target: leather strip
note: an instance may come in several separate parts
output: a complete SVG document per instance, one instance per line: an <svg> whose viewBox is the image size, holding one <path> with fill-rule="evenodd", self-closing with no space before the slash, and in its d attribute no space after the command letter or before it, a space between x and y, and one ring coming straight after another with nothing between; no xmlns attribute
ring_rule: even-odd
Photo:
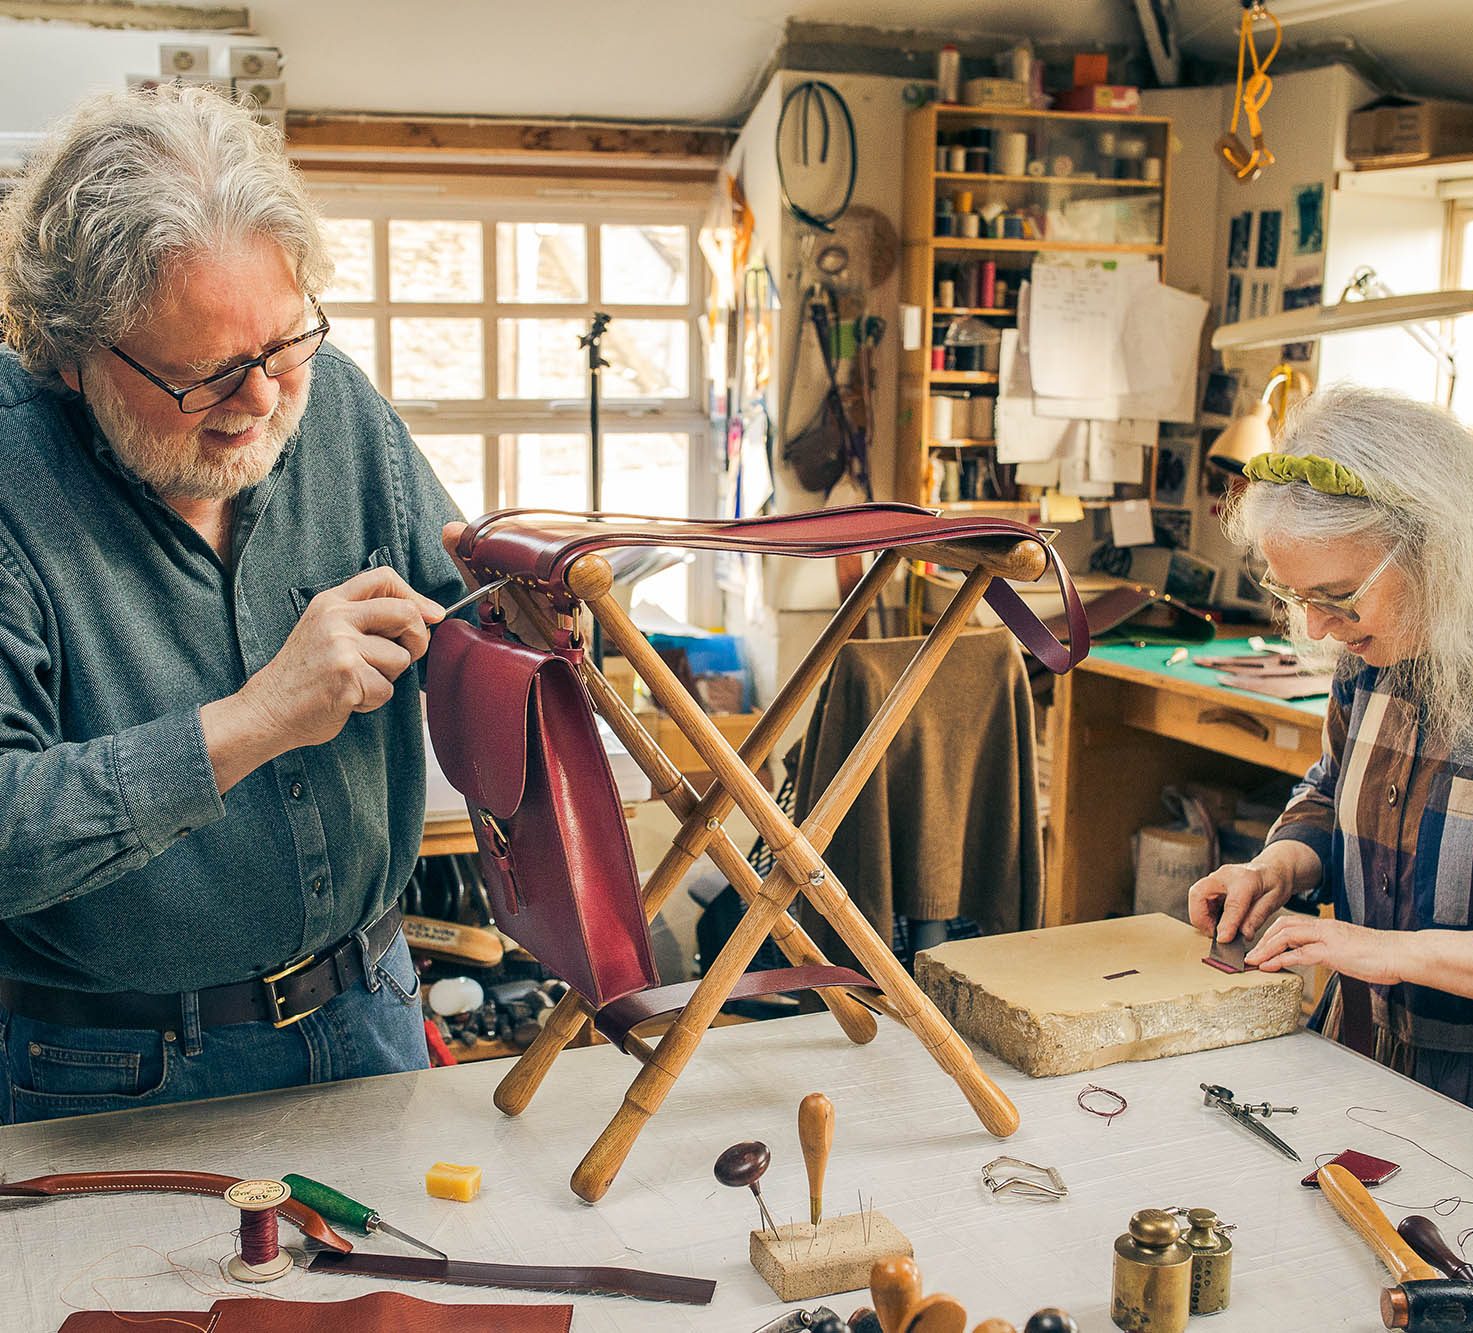
<svg viewBox="0 0 1473 1333"><path fill-rule="evenodd" d="M812 965L745 972L727 996L732 1000L836 986L873 991L880 990L873 981L859 972L844 967ZM612 1043L622 1048L630 1032L643 1022L682 1010L700 983L689 981L645 990L614 1001L600 1009L595 1018L595 1027Z"/></svg>
<svg viewBox="0 0 1473 1333"><path fill-rule="evenodd" d="M187 1171L135 1170L45 1175L24 1180L0 1183L0 1196L27 1197L52 1197L132 1192L185 1193L223 1198L227 1190L243 1179L221 1174ZM353 1249L351 1243L332 1229L317 1212L293 1198L278 1207L278 1212L290 1221L306 1236L333 1251L348 1253Z"/></svg>
<svg viewBox="0 0 1473 1333"><path fill-rule="evenodd" d="M0 1003L15 1014L64 1026L164 1031L182 1026L182 996L176 993L159 995L139 992L84 992L0 978ZM282 1019L305 1013L324 1004L363 978L362 951L351 934L317 957L314 963L273 983ZM251 1022L275 1022L279 1018L263 980L257 978L199 990L200 1024L206 1028ZM396 904L366 928L370 955L377 961L397 937L402 920Z"/></svg>
<svg viewBox="0 0 1473 1333"><path fill-rule="evenodd" d="M985 596L989 604L1018 639L1051 671L1061 675L1088 655L1089 634L1083 606L1057 553L1036 528L1001 518L947 518L927 509L900 503L870 503L827 510L745 519L686 521L641 516L516 509L493 511L466 527L458 544L458 554L481 577L507 575L518 581L537 585L565 612L572 604L565 578L573 563L584 554L621 545L659 545L687 549L723 549L814 558L979 541L1030 541L1042 544L1064 602L1068 644L1060 642L1003 579L993 580Z"/></svg>
<svg viewBox="0 0 1473 1333"><path fill-rule="evenodd" d="M356 1275L396 1280L431 1281L457 1285L564 1293L629 1296L636 1299L694 1305L710 1304L716 1284L711 1280L611 1267L530 1266L425 1258L398 1254L338 1253L323 1250L311 1256L308 1271Z"/></svg>

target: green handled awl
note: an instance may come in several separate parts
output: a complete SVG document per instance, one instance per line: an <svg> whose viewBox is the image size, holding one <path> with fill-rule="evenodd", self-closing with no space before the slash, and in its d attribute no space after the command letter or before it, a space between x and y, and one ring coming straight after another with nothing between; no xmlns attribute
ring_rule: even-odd
<svg viewBox="0 0 1473 1333"><path fill-rule="evenodd" d="M328 1222L354 1229L364 1234L383 1231L442 1260L448 1260L446 1254L384 1222L377 1211L317 1181L295 1174L286 1174L280 1178L290 1189L293 1198L317 1212Z"/></svg>

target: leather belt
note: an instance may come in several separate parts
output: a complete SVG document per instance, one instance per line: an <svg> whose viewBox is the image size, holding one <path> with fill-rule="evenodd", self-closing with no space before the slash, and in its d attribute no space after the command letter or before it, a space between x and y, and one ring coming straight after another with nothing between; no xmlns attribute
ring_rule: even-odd
<svg viewBox="0 0 1473 1333"><path fill-rule="evenodd" d="M365 977L363 952L352 934L327 949L258 978L205 988L198 991L200 1024L205 1028L262 1021L280 1029L299 1021ZM183 1024L183 995L134 992L85 992L0 978L0 1004L15 1014L61 1026L160 1030L176 1029ZM399 933L402 918L396 904L366 928L370 958L375 962L383 956Z"/></svg>

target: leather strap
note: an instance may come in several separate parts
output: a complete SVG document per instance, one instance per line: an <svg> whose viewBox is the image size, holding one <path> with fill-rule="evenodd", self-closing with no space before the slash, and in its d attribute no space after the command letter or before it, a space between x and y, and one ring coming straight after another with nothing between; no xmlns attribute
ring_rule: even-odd
<svg viewBox="0 0 1473 1333"><path fill-rule="evenodd" d="M221 1197L242 1179L221 1174L187 1171L135 1170L121 1171L53 1174L15 1182L0 1182L0 1196L27 1197L51 1197L132 1192L169 1192ZM346 1253L352 1250L351 1243L334 1231L317 1212L293 1198L278 1207L278 1212L292 1222L304 1235L334 1251Z"/></svg>
<svg viewBox="0 0 1473 1333"><path fill-rule="evenodd" d="M956 546L967 542L1032 541L1042 545L1064 603L1068 642L1061 642L1002 579L994 579L985 598L1009 629L1051 671L1059 675L1081 662L1088 652L1089 636L1083 605L1055 549L1037 529L1009 520L991 517L948 518L918 506L896 503L870 503L823 510L747 519L673 520L649 516L522 509L496 510L467 525L458 544L458 554L485 582L503 575L538 587L565 611L572 602L564 580L573 563L584 554L617 546L651 545L690 549L719 549L825 559L880 550Z"/></svg>
<svg viewBox="0 0 1473 1333"><path fill-rule="evenodd" d="M532 1266L436 1259L396 1254L340 1253L321 1251L310 1257L309 1272L339 1273L397 1280L441 1282L456 1285L581 1294L614 1295L691 1305L709 1305L717 1285L711 1280L609 1267Z"/></svg>
<svg viewBox="0 0 1473 1333"><path fill-rule="evenodd" d="M319 1007L364 978L362 951L356 939L350 935L313 959L309 965L281 976L282 968L264 977L202 989L198 992L200 1023L205 1028L252 1022L286 1023ZM63 1026L164 1031L180 1027L183 1020L183 995L134 992L82 992L0 977L0 1004L15 1014ZM376 962L386 952L400 931L401 917L396 904L366 928L370 956Z"/></svg>
<svg viewBox="0 0 1473 1333"><path fill-rule="evenodd" d="M622 1049L630 1032L641 1023L682 1010L700 984L697 980L643 990L614 1001L600 1009L595 1018L595 1026L609 1041ZM873 991L880 990L873 981L857 971L838 966L802 966L745 972L732 989L728 998L733 1000L836 986Z"/></svg>

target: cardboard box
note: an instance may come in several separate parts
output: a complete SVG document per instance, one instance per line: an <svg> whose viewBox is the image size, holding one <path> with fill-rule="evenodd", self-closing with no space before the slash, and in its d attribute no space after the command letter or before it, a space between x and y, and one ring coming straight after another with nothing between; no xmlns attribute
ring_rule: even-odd
<svg viewBox="0 0 1473 1333"><path fill-rule="evenodd" d="M285 81L277 79L249 79L237 78L232 80L235 99L243 105L247 104L260 108L285 109L287 104Z"/></svg>
<svg viewBox="0 0 1473 1333"><path fill-rule="evenodd" d="M1029 106L1029 94L1027 86L1019 81L987 76L969 78L963 86L963 97L965 105L973 107L1018 107L1025 108Z"/></svg>
<svg viewBox="0 0 1473 1333"><path fill-rule="evenodd" d="M280 50L273 47L257 47L231 46L229 56L229 73L234 78L261 79L274 79L282 77L284 63Z"/></svg>
<svg viewBox="0 0 1473 1333"><path fill-rule="evenodd" d="M160 62L160 72L167 77L185 74L208 75L210 71L210 50L208 45L179 45L161 44L159 48Z"/></svg>
<svg viewBox="0 0 1473 1333"><path fill-rule="evenodd" d="M1137 87L1121 85L1098 84L1085 87L1071 89L1058 95L1055 99L1055 109L1059 110L1105 114L1135 114L1140 112L1140 93Z"/></svg>
<svg viewBox="0 0 1473 1333"><path fill-rule="evenodd" d="M1385 95L1350 114L1345 155L1354 163L1383 165L1410 164L1431 158L1473 153L1473 104L1446 100L1434 100Z"/></svg>

